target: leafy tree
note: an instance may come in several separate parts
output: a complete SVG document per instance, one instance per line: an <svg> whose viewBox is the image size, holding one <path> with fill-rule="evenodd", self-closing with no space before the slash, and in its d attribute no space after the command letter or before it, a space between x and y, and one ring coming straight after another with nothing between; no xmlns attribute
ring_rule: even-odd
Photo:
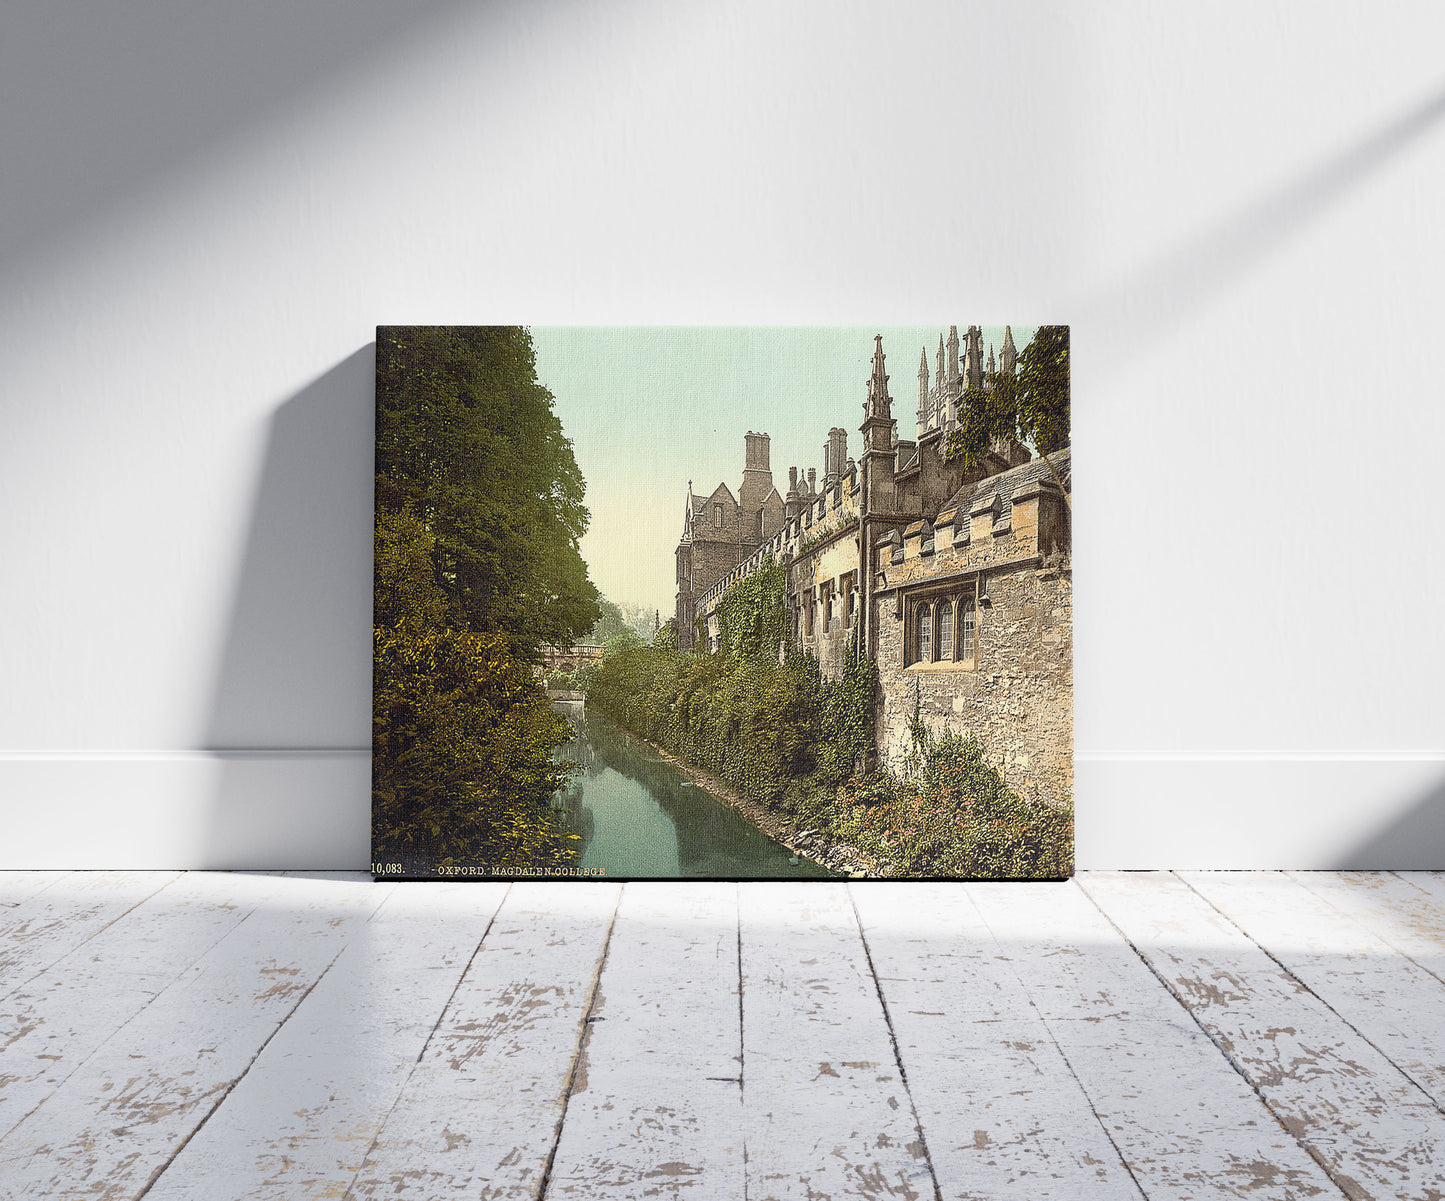
<svg viewBox="0 0 1445 1201"><path fill-rule="evenodd" d="M379 511L376 534L373 698L373 839L377 857L438 865L450 860L489 864L495 869L556 867L571 862L574 842L548 804L552 794L567 779L568 769L552 760L552 753L568 736L567 724L551 711L529 667L513 657L507 638L494 631L474 633L449 624L450 602L434 577L435 538L411 509Z"/></svg>
<svg viewBox="0 0 1445 1201"><path fill-rule="evenodd" d="M645 641L650 641L657 633L661 624L657 609L634 604L616 604L604 597L600 599L601 615L585 638L589 644L602 645L618 634L630 629Z"/></svg>
<svg viewBox="0 0 1445 1201"><path fill-rule="evenodd" d="M461 624L472 631L500 633L519 657L530 660L540 644L570 645L599 618L598 593L588 578L577 544L588 523L583 480L547 389L537 381L531 336L521 327L382 327L377 339L377 511L412 509L434 539L432 554L435 577Z"/></svg>
<svg viewBox="0 0 1445 1201"><path fill-rule="evenodd" d="M604 645L612 638L631 628L628 623L621 608L606 598L601 598L599 602L601 615L588 633L586 640L591 645Z"/></svg>
<svg viewBox="0 0 1445 1201"><path fill-rule="evenodd" d="M375 595L374 620L373 838L378 858L406 860L424 869L459 860L493 867L543 869L569 863L575 842L549 803L569 770L552 759L571 731L549 707L533 668L541 643L568 644L595 623L600 608L576 545L587 524L581 475L547 390L537 381L531 337L521 328L390 327L378 330Z"/></svg>
<svg viewBox="0 0 1445 1201"><path fill-rule="evenodd" d="M1030 445L1046 456L1068 444L1070 435L1069 326L1042 326L1019 356L1016 374L996 373L987 376L987 387L966 388L959 416L960 428L949 437L948 452L963 459L964 470L970 470L987 454L994 443L1013 438Z"/></svg>

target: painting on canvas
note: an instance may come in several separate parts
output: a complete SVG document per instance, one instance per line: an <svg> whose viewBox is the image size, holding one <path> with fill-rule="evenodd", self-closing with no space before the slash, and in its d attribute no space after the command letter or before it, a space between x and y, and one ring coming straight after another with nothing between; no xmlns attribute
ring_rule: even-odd
<svg viewBox="0 0 1445 1201"><path fill-rule="evenodd" d="M1072 597L1069 330L1062 326L799 328L390 326L377 329L373 752L373 874L383 878L1062 878L1073 872Z"/></svg>

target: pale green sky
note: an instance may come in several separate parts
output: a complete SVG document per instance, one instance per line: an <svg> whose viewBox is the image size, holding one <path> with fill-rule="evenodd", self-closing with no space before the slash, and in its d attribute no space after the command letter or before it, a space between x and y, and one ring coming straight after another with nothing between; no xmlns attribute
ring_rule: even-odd
<svg viewBox="0 0 1445 1201"><path fill-rule="evenodd" d="M736 496L743 468L744 432L770 433L773 480L785 494L789 466L822 468L822 448L833 425L848 429L848 454L856 458L875 333L881 333L900 438L914 439L919 351L927 345L930 371L944 326L925 327L532 327L539 378L551 391L587 485L591 522L581 547L595 585L613 602L655 606L666 620L674 608L675 548L680 536L688 480L704 496L725 481ZM983 326L984 353L1001 345L1004 326ZM1033 336L1036 326L1014 325L1014 340L1020 352Z"/></svg>

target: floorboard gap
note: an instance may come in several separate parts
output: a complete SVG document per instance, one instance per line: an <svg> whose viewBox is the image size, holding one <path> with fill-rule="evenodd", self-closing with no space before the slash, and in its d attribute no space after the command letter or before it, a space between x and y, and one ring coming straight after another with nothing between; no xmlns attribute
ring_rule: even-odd
<svg viewBox="0 0 1445 1201"><path fill-rule="evenodd" d="M1264 1109L1286 1135L1294 1141L1316 1164L1347 1201L1356 1201L1358 1194L1347 1187L1318 1151L1292 1131L1239 1062L1221 1043L1184 999L1177 989L1153 965L1148 958L1086 889L1079 888L1082 893L1181 1008L1251 1090ZM1187 887L1189 882L1181 880Z"/></svg>
<svg viewBox="0 0 1445 1201"><path fill-rule="evenodd" d="M510 894L513 886L509 883L486 925L449 995L447 1000L438 1013L410 1070L398 1089L387 1112L379 1123L366 1150L360 1158L357 1169L342 1195L342 1201L347 1201L369 1158L374 1151L392 1116L405 1093L417 1066L422 1062L426 1052L451 1007L457 992L460 988ZM380 912L384 904L376 912Z"/></svg>
<svg viewBox="0 0 1445 1201"><path fill-rule="evenodd" d="M907 1070L903 1062L890 1011L876 969L852 886L846 885L847 890L865 960L882 1012L899 1077L910 1107L916 1133L931 1180L935 1201L944 1201L927 1141L907 1077Z"/></svg>
<svg viewBox="0 0 1445 1201"><path fill-rule="evenodd" d="M577 1046L563 1096L561 1110L557 1119L554 1138L546 1160L538 1189L534 1196L537 1201L544 1201L551 1179L568 1109L580 1069L585 1061L602 976L606 965L617 915L627 884L618 889L601 953L591 984L587 1006L580 1027Z"/></svg>
<svg viewBox="0 0 1445 1201"><path fill-rule="evenodd" d="M223 1088L213 1104L161 1165L154 1170L142 1188L135 1195L134 1201L141 1201L149 1192L246 1076L264 1052L266 1048L326 976L347 948L347 943L341 947L282 1019L270 1032L242 1071Z"/></svg>

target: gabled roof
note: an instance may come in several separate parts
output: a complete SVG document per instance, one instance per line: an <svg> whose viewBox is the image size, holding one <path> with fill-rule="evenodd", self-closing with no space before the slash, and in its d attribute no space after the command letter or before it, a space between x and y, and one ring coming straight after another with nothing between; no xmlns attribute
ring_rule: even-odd
<svg viewBox="0 0 1445 1201"><path fill-rule="evenodd" d="M711 495L703 503L713 503L719 501L725 497L728 502L736 506L737 502L734 498L726 483L720 483Z"/></svg>
<svg viewBox="0 0 1445 1201"><path fill-rule="evenodd" d="M1070 447L1065 447L1050 453L1052 467L1040 456L1017 467L963 486L941 507L940 512L955 510L961 514L971 513L977 501L996 495L999 503L998 518L1006 517L1011 511L1013 491L1021 485L1043 478L1053 479L1055 471L1067 489L1071 490Z"/></svg>

